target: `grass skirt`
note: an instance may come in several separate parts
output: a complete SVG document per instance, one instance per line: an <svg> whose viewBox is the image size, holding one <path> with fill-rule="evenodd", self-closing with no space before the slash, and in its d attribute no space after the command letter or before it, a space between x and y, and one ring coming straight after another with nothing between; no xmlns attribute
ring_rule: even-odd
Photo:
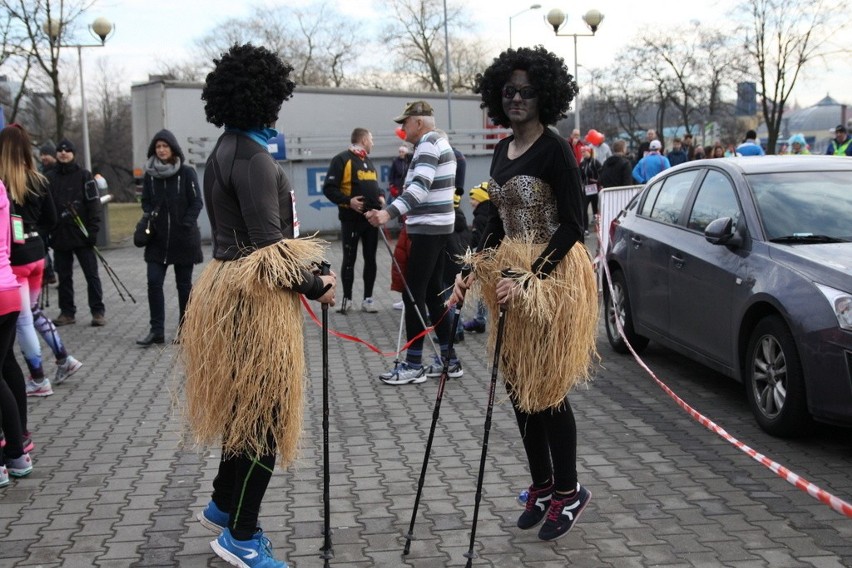
<svg viewBox="0 0 852 568"><path fill-rule="evenodd" d="M298 293L283 288L301 281L303 272L322 259L323 243L317 239L284 240L260 249L241 259L226 262L214 260L207 265L194 286L181 329L180 355L185 371L183 410L193 440L199 445L209 445L221 442L225 456L270 454L266 433L272 431L282 466L291 464L297 455L302 422L305 363L303 341L303 321Z"/></svg>
<svg viewBox="0 0 852 568"><path fill-rule="evenodd" d="M506 237L496 251L488 251L484 254L467 255L476 277L473 291L483 298L491 314L489 349L494 350L499 315L495 289L502 268L511 268L522 273L520 279L526 287L507 310L500 364L500 368L512 398L521 410L530 413L561 407L566 395L574 386L589 381L593 361L597 360L596 343L599 310L596 283L590 255L582 242L577 243L546 279L539 279L530 272L531 266L545 246Z"/></svg>

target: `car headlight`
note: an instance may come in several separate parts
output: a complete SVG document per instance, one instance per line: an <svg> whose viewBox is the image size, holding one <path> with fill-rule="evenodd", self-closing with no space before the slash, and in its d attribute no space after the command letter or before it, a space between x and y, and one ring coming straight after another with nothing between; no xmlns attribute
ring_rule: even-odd
<svg viewBox="0 0 852 568"><path fill-rule="evenodd" d="M816 284L817 288L821 291L832 307L838 320L839 325L843 329L852 331L852 294L845 292L820 284Z"/></svg>

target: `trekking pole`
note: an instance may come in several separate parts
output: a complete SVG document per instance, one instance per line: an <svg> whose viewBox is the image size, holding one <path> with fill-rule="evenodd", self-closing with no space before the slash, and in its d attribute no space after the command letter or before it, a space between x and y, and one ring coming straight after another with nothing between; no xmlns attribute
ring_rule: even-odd
<svg viewBox="0 0 852 568"><path fill-rule="evenodd" d="M393 253L383 227L378 228L390 257L395 268L399 274L404 286L406 292L424 330L428 328L424 318L418 306L402 271ZM435 344L431 336L431 333L425 334L429 340L430 344L440 360L440 351Z"/></svg>
<svg viewBox="0 0 852 568"><path fill-rule="evenodd" d="M464 555L467 559L466 568L471 568L473 559L477 557L474 548L479 509L481 498L490 429L491 425L499 363L504 331L507 306L500 303L498 325L494 353L485 423L480 465L475 496L475 503L469 549ZM502 277L512 277L513 273L507 269L502 271Z"/></svg>
<svg viewBox="0 0 852 568"><path fill-rule="evenodd" d="M445 386L448 377L450 361L450 354L452 351L455 335L454 333L450 335L448 343L448 355L443 361L442 371L439 382L433 414L422 466L418 483L417 492L412 512L409 529L406 539L403 555L408 555L410 551L411 542L414 538L413 532L420 500L423 488L431 450ZM459 301L454 308L453 329L457 327L464 302Z"/></svg>
<svg viewBox="0 0 852 568"><path fill-rule="evenodd" d="M323 409L322 425L323 431L323 491L324 513L324 543L321 550L325 568L328 568L330 560L334 556L331 539L330 516L330 481L329 458L329 368L328 341L328 303L322 303L322 375ZM326 261L322 261L320 268L320 275L330 275L330 264Z"/></svg>
<svg viewBox="0 0 852 568"><path fill-rule="evenodd" d="M101 262L106 272L116 289L122 301L127 301L122 293L122 289L129 296L133 303L137 303L133 296L106 260L96 245L91 245L96 255ZM89 237L89 233L81 219L77 213L75 207L69 203L67 207L72 216L73 220L87 240Z"/></svg>
<svg viewBox="0 0 852 568"><path fill-rule="evenodd" d="M396 350L396 356L394 362L394 370L396 370L401 362L400 359L400 354L402 341L402 337L404 328L405 320L405 309L403 305L400 316L400 320L398 334L398 338Z"/></svg>

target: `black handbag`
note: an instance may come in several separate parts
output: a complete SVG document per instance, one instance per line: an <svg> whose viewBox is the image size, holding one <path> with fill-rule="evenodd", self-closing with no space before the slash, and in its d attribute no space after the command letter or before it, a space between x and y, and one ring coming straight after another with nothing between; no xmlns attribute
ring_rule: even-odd
<svg viewBox="0 0 852 568"><path fill-rule="evenodd" d="M151 212L145 212L137 223L133 236L133 242L136 247L144 247L148 245L153 237L155 229L154 224L158 214L159 206Z"/></svg>

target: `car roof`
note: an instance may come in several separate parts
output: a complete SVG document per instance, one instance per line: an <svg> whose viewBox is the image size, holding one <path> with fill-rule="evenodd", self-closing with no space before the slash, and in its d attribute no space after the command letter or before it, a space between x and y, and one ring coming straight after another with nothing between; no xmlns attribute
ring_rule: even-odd
<svg viewBox="0 0 852 568"><path fill-rule="evenodd" d="M780 172L843 171L852 171L852 157L843 157L823 155L789 156L767 155L769 156L740 157L709 159L690 161L665 171L667 173L676 169L683 169L696 166L716 166L734 173L738 173L742 175Z"/></svg>

